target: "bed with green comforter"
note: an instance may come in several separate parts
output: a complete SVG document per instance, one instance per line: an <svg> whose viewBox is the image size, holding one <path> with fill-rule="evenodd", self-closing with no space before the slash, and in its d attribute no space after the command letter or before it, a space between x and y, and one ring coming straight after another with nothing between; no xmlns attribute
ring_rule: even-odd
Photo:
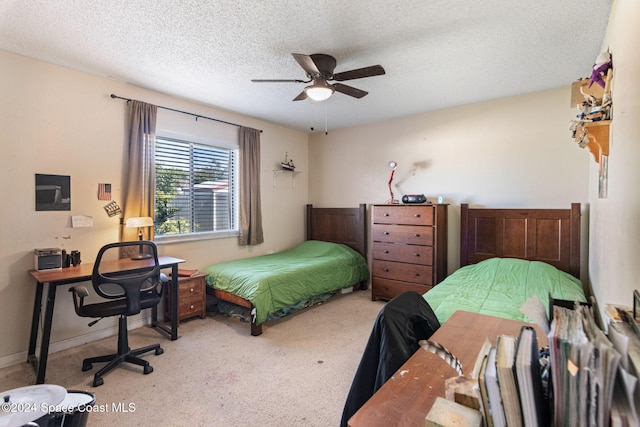
<svg viewBox="0 0 640 427"><path fill-rule="evenodd" d="M465 266L456 271L439 284L423 295L442 325L456 310L460 310L528 322L532 321L520 311L520 307L530 298L535 295L540 299L548 310L549 293L555 299L584 302L586 299L581 282L577 278L550 265L539 261L530 261L512 258L491 258L478 263Z"/></svg>
<svg viewBox="0 0 640 427"><path fill-rule="evenodd" d="M368 280L369 274L366 260L363 256L346 245L316 240L309 240L297 246L277 253L212 265L202 270L208 274L207 283L210 287L239 297L250 302L254 308L252 321L258 326L275 313L297 306L303 302Z"/></svg>

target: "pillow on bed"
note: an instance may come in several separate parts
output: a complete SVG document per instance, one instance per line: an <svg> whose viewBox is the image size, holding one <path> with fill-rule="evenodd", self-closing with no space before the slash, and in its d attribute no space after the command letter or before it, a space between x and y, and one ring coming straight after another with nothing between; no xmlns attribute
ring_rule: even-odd
<svg viewBox="0 0 640 427"><path fill-rule="evenodd" d="M456 310L462 310L505 318L528 322L532 321L520 311L520 307L531 297L535 295L543 302L547 302L550 293L554 298L575 301L586 301L581 281L571 275L543 262L522 260L511 258L491 258L476 264L465 266L459 269L425 294L424 298L431 306L440 322L444 323Z"/></svg>

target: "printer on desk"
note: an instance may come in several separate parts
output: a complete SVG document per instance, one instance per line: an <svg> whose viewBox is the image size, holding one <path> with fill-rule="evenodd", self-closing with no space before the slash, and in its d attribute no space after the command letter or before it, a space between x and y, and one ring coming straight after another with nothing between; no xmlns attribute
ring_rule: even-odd
<svg viewBox="0 0 640 427"><path fill-rule="evenodd" d="M34 249L34 269L38 271L54 269L62 269L62 250L59 248L43 248L41 249Z"/></svg>

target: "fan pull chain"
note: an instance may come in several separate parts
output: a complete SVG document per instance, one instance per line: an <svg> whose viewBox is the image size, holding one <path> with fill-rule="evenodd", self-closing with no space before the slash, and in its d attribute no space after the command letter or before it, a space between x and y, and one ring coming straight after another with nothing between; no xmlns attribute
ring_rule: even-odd
<svg viewBox="0 0 640 427"><path fill-rule="evenodd" d="M325 135L328 135L328 120L327 115L328 117L327 108L327 104L325 101L324 105L325 109Z"/></svg>

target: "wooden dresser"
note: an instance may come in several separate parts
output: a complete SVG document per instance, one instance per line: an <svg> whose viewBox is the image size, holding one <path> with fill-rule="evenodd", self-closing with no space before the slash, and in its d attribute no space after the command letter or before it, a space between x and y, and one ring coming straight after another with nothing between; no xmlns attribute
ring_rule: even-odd
<svg viewBox="0 0 640 427"><path fill-rule="evenodd" d="M198 273L189 277L178 277L178 321L195 316L202 318L206 318L206 285L205 280L208 274L202 273ZM165 298L164 304L165 310L165 321L171 320L171 316L168 309L170 306L170 298L171 292L164 292ZM171 286L170 282L164 286Z"/></svg>
<svg viewBox="0 0 640 427"><path fill-rule="evenodd" d="M371 248L372 299L390 299L405 291L414 291L423 294L445 278L447 273L447 204L442 204L432 205L373 205L371 215Z"/></svg>

